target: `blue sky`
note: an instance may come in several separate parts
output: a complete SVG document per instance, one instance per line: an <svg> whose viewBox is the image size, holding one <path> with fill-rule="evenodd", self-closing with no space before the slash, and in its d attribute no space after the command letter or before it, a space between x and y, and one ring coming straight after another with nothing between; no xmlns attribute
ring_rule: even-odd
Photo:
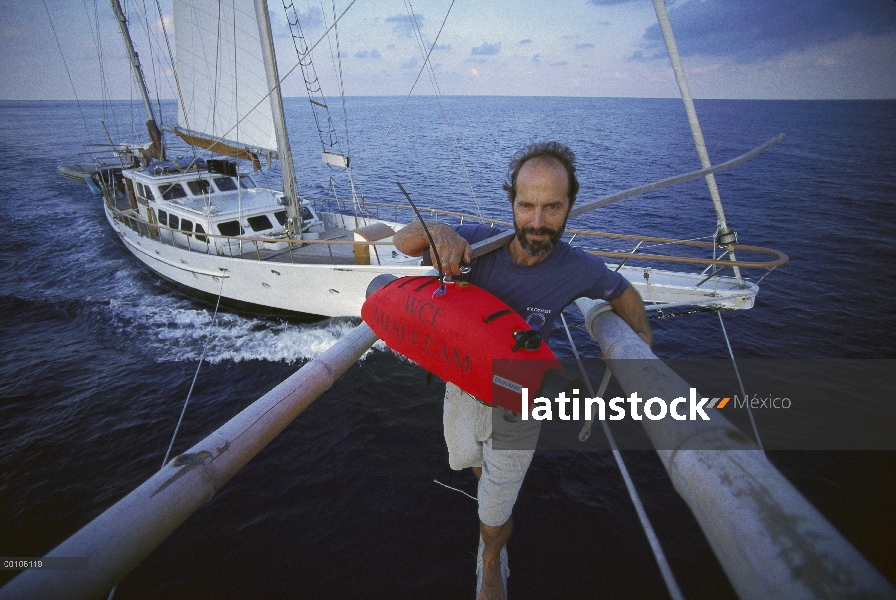
<svg viewBox="0 0 896 600"><path fill-rule="evenodd" d="M431 57L442 94L676 97L678 93L650 0L567 0L550 4L531 0L455 1ZM896 98L896 0L676 0L667 3L695 98L771 98L775 99ZM98 53L103 56L106 95L128 99L133 92L120 38L107 0L0 0L3 18L0 24L0 99L70 99L75 97L56 42L63 48L79 99L100 99L104 94L98 65ZM406 95L424 62L408 12L414 15L426 44L433 44L452 1L357 0L338 26L345 92L349 95ZM158 78L162 97L173 97L171 78L165 79L165 48L149 49L146 32L159 36L161 29L154 2L133 2L128 15L149 79ZM296 62L280 1L270 3L282 75ZM324 29L320 1L296 0L307 33L315 39ZM337 95L334 62L325 43L314 54L326 94ZM305 95L298 70L283 83L286 96ZM433 94L431 81L424 74L415 93ZM170 30L170 0L160 1ZM351 0L336 0L337 15ZM332 7L324 3L328 22L332 22ZM99 21L99 52L94 28Z"/></svg>

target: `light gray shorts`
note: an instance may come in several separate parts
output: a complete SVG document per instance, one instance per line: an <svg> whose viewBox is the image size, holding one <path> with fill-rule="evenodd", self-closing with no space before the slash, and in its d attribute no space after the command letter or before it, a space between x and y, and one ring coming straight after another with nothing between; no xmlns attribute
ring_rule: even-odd
<svg viewBox="0 0 896 600"><path fill-rule="evenodd" d="M482 403L453 384L447 382L444 404L443 422L446 441L449 453L449 463L452 469L458 470L470 467L482 467L482 475L478 485L479 519L488 526L500 526L508 521L524 478L533 457L534 450L496 450L492 448L493 418L498 417L503 419L500 435L504 438L537 435L540 423L536 421L521 421L517 415L502 408L493 408ZM498 415L492 414L500 410Z"/></svg>

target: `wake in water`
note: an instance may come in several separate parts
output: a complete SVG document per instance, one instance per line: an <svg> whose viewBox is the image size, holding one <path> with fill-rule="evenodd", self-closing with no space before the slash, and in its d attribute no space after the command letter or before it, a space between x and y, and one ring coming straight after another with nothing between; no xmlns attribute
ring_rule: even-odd
<svg viewBox="0 0 896 600"><path fill-rule="evenodd" d="M152 360L159 362L196 361L201 357L206 346L205 360L213 364L226 361L239 362L247 360L281 361L289 364L311 360L328 349L358 324L356 319L330 319L311 324L261 318L255 318L219 312L215 323L213 308L198 308L193 302L170 295L148 295L133 300L117 299L109 303L110 321L121 343L138 347ZM379 341L376 347L385 348Z"/></svg>
<svg viewBox="0 0 896 600"><path fill-rule="evenodd" d="M329 348L358 324L358 319L328 319L315 323L297 323L286 320L243 316L220 311L215 319L214 308L198 307L195 303L172 292L160 294L158 289L146 291L145 284L123 282L122 294L109 301L107 319L115 334L116 342L137 349L155 362L198 361L206 345L205 360L213 364L227 361L238 362L253 360L293 363L311 360ZM375 348L385 349L383 342L377 342Z"/></svg>

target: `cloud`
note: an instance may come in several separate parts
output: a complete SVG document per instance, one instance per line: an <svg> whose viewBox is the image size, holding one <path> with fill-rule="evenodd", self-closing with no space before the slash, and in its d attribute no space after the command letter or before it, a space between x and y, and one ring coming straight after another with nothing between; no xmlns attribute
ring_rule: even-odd
<svg viewBox="0 0 896 600"><path fill-rule="evenodd" d="M378 59L382 57L379 51L375 49L370 50L366 50L360 51L354 54L354 58L369 59Z"/></svg>
<svg viewBox="0 0 896 600"><path fill-rule="evenodd" d="M424 26L424 16L419 14L413 13L413 21L406 15L397 15L385 18L385 22L394 24L392 31L401 37L409 38L413 36L415 31L415 20L417 25L421 30Z"/></svg>
<svg viewBox="0 0 896 600"><path fill-rule="evenodd" d="M496 55L500 52L501 46L501 42L497 42L493 44L487 43L489 42L485 42L480 46L472 48L471 53L473 55Z"/></svg>
<svg viewBox="0 0 896 600"><path fill-rule="evenodd" d="M776 58L861 34L875 36L896 31L896 3L891 0L854 0L848 3L837 0L817 0L811 3L800 0L715 0L709 1L692 0L676 4L669 11L681 55L697 55L728 56L739 63L746 64ZM645 30L643 46L648 58L664 57L666 53L659 25L655 24Z"/></svg>
<svg viewBox="0 0 896 600"><path fill-rule="evenodd" d="M433 47L433 51L449 51L453 48L451 44L437 44Z"/></svg>
<svg viewBox="0 0 896 600"><path fill-rule="evenodd" d="M520 45L524 45L533 43L533 40L529 38L525 38L527 39L520 40L519 43Z"/></svg>
<svg viewBox="0 0 896 600"><path fill-rule="evenodd" d="M419 63L417 57L412 58L403 62L401 66L402 69L412 69L416 68Z"/></svg>
<svg viewBox="0 0 896 600"><path fill-rule="evenodd" d="M532 56L532 62L536 64L540 64L541 58L540 54L536 54Z"/></svg>
<svg viewBox="0 0 896 600"><path fill-rule="evenodd" d="M591 43L582 43L580 44L576 44L575 47L576 50L587 49L596 47L595 46L595 45Z"/></svg>

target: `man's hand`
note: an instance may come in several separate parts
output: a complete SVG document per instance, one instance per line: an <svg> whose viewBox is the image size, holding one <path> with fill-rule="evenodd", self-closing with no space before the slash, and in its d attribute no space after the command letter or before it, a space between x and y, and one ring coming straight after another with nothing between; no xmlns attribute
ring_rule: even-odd
<svg viewBox="0 0 896 600"><path fill-rule="evenodd" d="M426 223L432 237L445 274L453 276L460 274L461 263L468 265L472 262L472 250L469 243L456 232L453 227L443 223ZM423 226L418 220L397 231L393 238L393 242L398 250L410 256L420 256L429 246L433 265L438 264Z"/></svg>

